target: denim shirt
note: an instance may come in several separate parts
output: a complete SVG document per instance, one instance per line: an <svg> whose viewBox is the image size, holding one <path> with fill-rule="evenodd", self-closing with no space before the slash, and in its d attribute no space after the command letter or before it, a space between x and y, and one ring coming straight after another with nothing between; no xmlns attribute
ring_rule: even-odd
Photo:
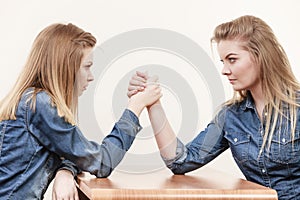
<svg viewBox="0 0 300 200"><path fill-rule="evenodd" d="M107 177L123 158L126 152L130 147L136 135L141 129L138 119L131 111L126 109L119 120L114 126L110 134L106 136L101 144L87 140L77 126L71 125L58 115L56 107L52 106L50 98L46 92L39 92L36 97L36 105L35 110L31 109L31 101L26 100L28 95L25 91L20 101L16 113L16 120L5 120L0 122L0 200L15 199L42 199L45 192L49 184L54 177L58 168L75 169L74 163L79 169L88 172L99 177Z"/></svg>
<svg viewBox="0 0 300 200"><path fill-rule="evenodd" d="M275 189L277 192L279 199L300 199L300 112L298 107L297 114L297 121L294 142L292 142L292 138L290 134L290 126L282 126L280 125L288 122L284 119L281 124L277 122L277 125L268 151L268 141L265 148L259 157L259 152L262 146L263 140L264 125L260 120L256 111L253 99L249 93L246 99L241 103L223 108L218 114L215 120L211 121L204 131L200 132L191 142L184 146L178 138L177 141L176 157L170 160L164 159L167 166L176 174L182 174L201 167L215 158L227 149L230 148L235 161L243 173L247 180Z"/></svg>

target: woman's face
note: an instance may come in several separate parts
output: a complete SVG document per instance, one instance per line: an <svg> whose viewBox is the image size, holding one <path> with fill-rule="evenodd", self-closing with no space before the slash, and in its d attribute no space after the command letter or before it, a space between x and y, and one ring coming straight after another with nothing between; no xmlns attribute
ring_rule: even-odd
<svg viewBox="0 0 300 200"><path fill-rule="evenodd" d="M91 48L86 48L84 51L84 55L79 69L77 73L76 80L77 87L79 96L87 89L89 82L93 81L94 79L94 78L91 72L91 67L93 64L93 49Z"/></svg>
<svg viewBox="0 0 300 200"><path fill-rule="evenodd" d="M255 63L253 58L251 54L243 48L243 42L238 40L221 40L218 44L218 50L221 60L223 64L222 74L226 76L235 91L246 90L253 90L260 87L260 70L259 65Z"/></svg>

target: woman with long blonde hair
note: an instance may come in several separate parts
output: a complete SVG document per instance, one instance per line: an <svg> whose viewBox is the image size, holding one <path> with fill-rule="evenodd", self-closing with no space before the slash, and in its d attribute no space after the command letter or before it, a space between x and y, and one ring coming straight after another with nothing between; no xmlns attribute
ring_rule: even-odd
<svg viewBox="0 0 300 200"><path fill-rule="evenodd" d="M81 132L77 125L77 117L78 97L87 89L88 85L94 78L91 72L91 68L93 64L93 49L96 43L96 38L91 34L70 23L68 24L53 24L47 27L39 33L35 40L27 61L13 88L0 103L0 199L42 199L46 189L58 170L72 172L72 179L79 171L87 171L99 177L107 177L122 159L134 140L135 136L141 129L138 118L143 108L158 100L161 95L159 86L154 84L147 86L146 91L137 96L130 98L127 107L109 135L99 144L87 140ZM75 192L68 199L78 199L77 193ZM54 200L64 196L54 196ZM64 188L70 186L66 184Z"/></svg>
<svg viewBox="0 0 300 200"><path fill-rule="evenodd" d="M215 28L211 42L217 44L218 53L223 64L222 74L226 76L234 91L233 97L225 103L215 117L208 125L206 129L202 131L189 143L185 145L176 137L166 117L159 101L148 107L149 115L160 152L167 166L176 174L183 174L201 167L208 163L229 148L237 164L247 179L262 185L275 189L278 194L279 199L299 199L300 189L300 86L292 70L286 54L270 27L262 19L252 16L242 16L234 20L221 24ZM128 89L128 97L133 96L139 92L143 82L150 78L145 73L139 72L133 76Z"/></svg>

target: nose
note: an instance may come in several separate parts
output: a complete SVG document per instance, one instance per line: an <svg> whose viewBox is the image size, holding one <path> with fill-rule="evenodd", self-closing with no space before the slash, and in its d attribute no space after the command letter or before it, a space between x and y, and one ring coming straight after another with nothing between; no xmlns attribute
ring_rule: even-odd
<svg viewBox="0 0 300 200"><path fill-rule="evenodd" d="M230 67L226 64L224 63L223 67L221 73L222 71L222 75L230 75L231 73Z"/></svg>
<svg viewBox="0 0 300 200"><path fill-rule="evenodd" d="M92 73L90 72L88 76L88 81L90 82L94 80L94 77Z"/></svg>

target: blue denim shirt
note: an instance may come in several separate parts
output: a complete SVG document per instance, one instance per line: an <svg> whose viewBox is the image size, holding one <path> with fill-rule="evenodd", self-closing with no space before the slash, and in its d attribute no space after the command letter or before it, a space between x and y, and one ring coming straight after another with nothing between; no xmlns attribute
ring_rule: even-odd
<svg viewBox="0 0 300 200"><path fill-rule="evenodd" d="M16 115L16 120L0 121L0 200L15 199L13 200L22 199L42 199L45 192L49 184L54 177L57 169L60 168L76 169L74 163L81 170L89 172L99 177L107 177L122 159L127 150L129 149L136 135L141 129L138 119L131 111L125 110L118 122L114 126L111 133L105 137L101 145L86 139L77 126L73 126L58 116L56 107L52 106L50 98L46 92L39 92L36 97L36 107L34 112L30 107L31 101L27 101L27 95L24 94L19 103Z"/></svg>
<svg viewBox="0 0 300 200"><path fill-rule="evenodd" d="M300 199L300 109L297 110L297 122L294 142L292 142L289 125L285 130L278 123L268 152L268 143L260 157L259 154L263 140L262 133L263 135L264 125L260 120L256 111L254 103L250 93L242 103L223 108L217 115L215 120L211 121L204 131L200 132L191 142L184 146L178 138L177 141L176 157L170 160L164 159L167 166L176 174L182 174L201 167L215 158L227 149L230 148L235 161L243 173L247 180L275 189L277 192L279 199L283 200ZM286 120L281 123L287 123Z"/></svg>

